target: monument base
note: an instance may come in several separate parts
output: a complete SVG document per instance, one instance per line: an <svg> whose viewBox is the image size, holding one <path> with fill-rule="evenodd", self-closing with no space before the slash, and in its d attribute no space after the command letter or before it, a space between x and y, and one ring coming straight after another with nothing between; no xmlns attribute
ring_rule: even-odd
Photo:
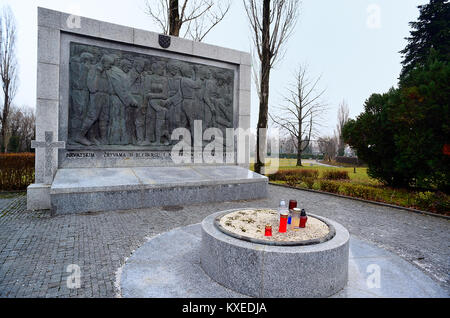
<svg viewBox="0 0 450 318"><path fill-rule="evenodd" d="M43 184L37 183L39 184L32 184L27 187L27 210L43 210L51 208L50 189L51 186L48 184Z"/></svg>
<svg viewBox="0 0 450 318"><path fill-rule="evenodd" d="M185 167L144 167L122 168L93 168L59 169L50 188L51 206L59 214L147 208L158 206L171 206L198 203L217 202L263 198L267 196L267 190L268 178L238 166L189 166Z"/></svg>

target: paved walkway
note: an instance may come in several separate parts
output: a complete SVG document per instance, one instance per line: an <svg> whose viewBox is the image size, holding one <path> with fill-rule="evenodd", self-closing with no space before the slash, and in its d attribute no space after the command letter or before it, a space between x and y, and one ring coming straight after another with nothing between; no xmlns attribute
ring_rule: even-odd
<svg viewBox="0 0 450 318"><path fill-rule="evenodd" d="M205 272L200 264L202 231L201 224L194 224L172 230L152 238L134 252L120 271L120 285L122 297L143 298L159 297L168 298L223 298L248 297L225 287L212 280ZM363 242L354 236L350 236L349 247L348 272L348 279L345 287L329 297L340 298L400 298L443 298L448 297L447 291L413 265L392 253L368 243ZM278 273L274 273L282 276L282 270ZM276 293L283 293L279 289ZM290 283L290 288L295 287ZM379 275L375 274L376 269Z"/></svg>
<svg viewBox="0 0 450 318"><path fill-rule="evenodd" d="M339 166L335 166L321 163L321 162L315 160L307 159L302 159L302 164L305 166L317 166L334 167L332 168L341 167Z"/></svg>
<svg viewBox="0 0 450 318"><path fill-rule="evenodd" d="M0 199L0 297L114 297L117 291L114 285L116 272L130 255L150 237L181 226L198 223L206 216L217 211L242 207L276 207L280 199L297 199L307 211L333 219L345 226L353 236L381 247L402 257L431 277L450 293L450 221L444 219L337 197L274 186L270 186L268 199L263 200L241 201L167 208L159 208L57 216L51 216L48 211L38 212L26 212L26 197L22 195L7 199ZM70 264L77 264L81 270L81 287L73 289L67 288L67 278L74 272L66 272Z"/></svg>

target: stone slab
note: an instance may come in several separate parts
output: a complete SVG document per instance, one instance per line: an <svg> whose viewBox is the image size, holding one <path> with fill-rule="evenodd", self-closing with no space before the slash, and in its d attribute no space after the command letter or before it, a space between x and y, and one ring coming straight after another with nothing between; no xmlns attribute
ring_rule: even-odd
<svg viewBox="0 0 450 318"><path fill-rule="evenodd" d="M121 296L143 298L147 297L188 298L220 298L247 297L225 287L210 279L199 265L200 260L201 224L195 224L190 226L180 227L151 238L134 252L127 260L121 271L120 282ZM351 235L349 242L349 255L348 278L347 287L330 297L337 298L374 298L383 297L387 298L408 297L449 297L445 290L425 274L411 264L394 254ZM370 274L367 270L367 265L370 261L379 265L381 272L381 283L379 288L366 284Z"/></svg>
<svg viewBox="0 0 450 318"><path fill-rule="evenodd" d="M58 213L88 212L144 208L156 206L175 205L182 205L194 203L232 201L237 200L263 198L267 196L268 178L237 166L191 166L189 167L163 167L107 168L59 169L56 175L50 190L52 205Z"/></svg>

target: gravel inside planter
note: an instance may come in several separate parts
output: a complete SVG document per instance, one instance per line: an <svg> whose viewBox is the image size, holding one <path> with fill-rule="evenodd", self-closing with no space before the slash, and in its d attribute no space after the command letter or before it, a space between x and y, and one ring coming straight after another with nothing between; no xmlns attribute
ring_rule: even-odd
<svg viewBox="0 0 450 318"><path fill-rule="evenodd" d="M271 209L244 209L219 215L215 220L215 226L223 232L231 236L247 241L264 244L273 245L310 245L324 242L330 239L334 236L335 232L333 227L320 218L309 216L305 228L296 229L292 229L290 223L286 233L279 233L279 220L278 211ZM265 236L265 225L272 225L272 236Z"/></svg>

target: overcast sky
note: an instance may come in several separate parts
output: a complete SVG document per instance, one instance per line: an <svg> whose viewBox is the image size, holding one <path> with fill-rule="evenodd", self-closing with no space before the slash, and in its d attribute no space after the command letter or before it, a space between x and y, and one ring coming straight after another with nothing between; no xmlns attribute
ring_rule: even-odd
<svg viewBox="0 0 450 318"><path fill-rule="evenodd" d="M405 37L409 36L410 29L408 22L416 20L419 13L417 6L429 2L424 0L302 0L298 23L288 44L285 56L271 73L271 84L269 112L272 105L281 105L286 85L292 82L294 69L301 64L307 63L311 79L321 75L320 88L326 89L324 99L329 106L320 135L331 135L336 125L338 104L344 99L349 103L350 117L354 118L363 111L363 102L373 93L381 93L396 85L401 66L401 56L398 52L406 46ZM35 108L36 90L37 38L37 6L43 7L128 26L159 32L158 28L144 12L145 2L141 0L0 0L1 5L10 5L16 17L18 30L18 59L20 70L20 87L14 103ZM209 33L203 42L249 52L252 48L251 33L241 0L232 0L231 10L223 21ZM253 85L251 119L252 127L256 127L258 112L258 100Z"/></svg>

